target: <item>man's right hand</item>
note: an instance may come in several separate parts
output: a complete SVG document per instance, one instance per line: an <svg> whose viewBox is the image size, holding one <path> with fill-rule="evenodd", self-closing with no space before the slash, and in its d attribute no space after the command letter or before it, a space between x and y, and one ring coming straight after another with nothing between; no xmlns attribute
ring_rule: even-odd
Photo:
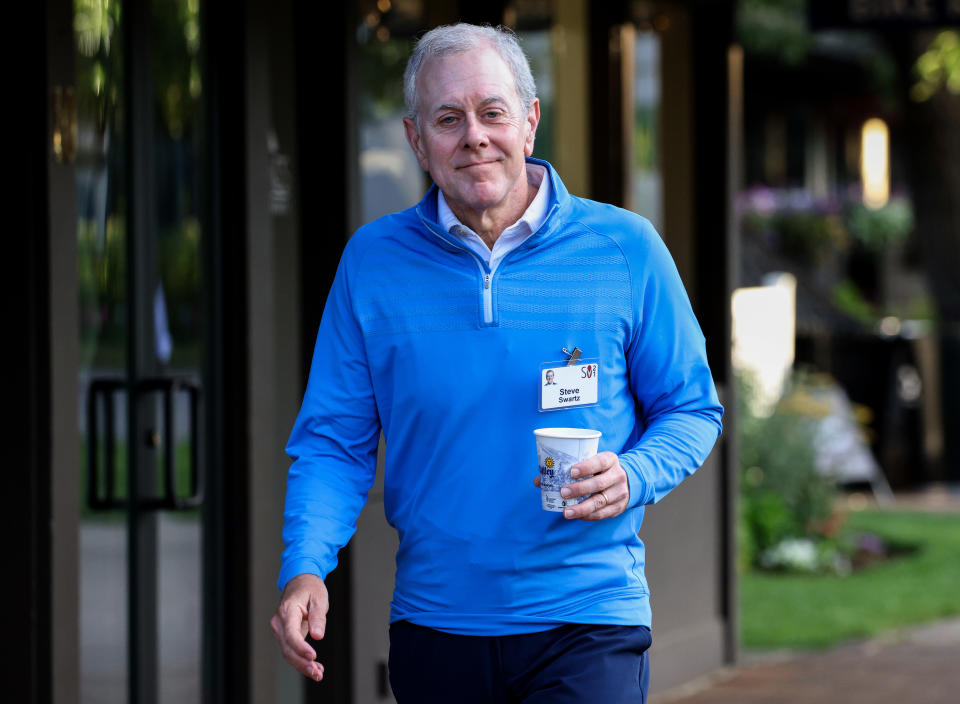
<svg viewBox="0 0 960 704"><path fill-rule="evenodd" d="M317 681L323 678L324 666L316 661L316 651L304 640L307 633L315 640L321 640L325 634L326 616L329 607L327 590L321 578L311 574L301 574L290 580L285 587L277 610L271 619L270 624L275 637L280 644L284 658L300 673Z"/></svg>

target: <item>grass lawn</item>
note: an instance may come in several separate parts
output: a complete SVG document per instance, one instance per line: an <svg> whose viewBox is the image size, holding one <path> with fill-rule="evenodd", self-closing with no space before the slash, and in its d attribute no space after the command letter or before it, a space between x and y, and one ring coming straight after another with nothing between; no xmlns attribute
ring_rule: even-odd
<svg viewBox="0 0 960 704"><path fill-rule="evenodd" d="M825 647L847 640L871 636L886 630L960 614L960 514L939 514L897 511L865 510L848 514L847 525L854 531L875 533L891 543L914 545L915 551L886 562L875 564L848 576L775 574L752 571L741 575L740 596L743 646L748 649L809 649Z"/></svg>

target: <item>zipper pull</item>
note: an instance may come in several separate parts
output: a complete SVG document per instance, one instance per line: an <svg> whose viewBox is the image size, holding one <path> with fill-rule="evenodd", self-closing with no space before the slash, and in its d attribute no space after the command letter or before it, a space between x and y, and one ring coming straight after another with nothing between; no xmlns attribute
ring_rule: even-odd
<svg viewBox="0 0 960 704"><path fill-rule="evenodd" d="M484 275L484 288L486 289L490 289L491 283L491 274L488 273Z"/></svg>

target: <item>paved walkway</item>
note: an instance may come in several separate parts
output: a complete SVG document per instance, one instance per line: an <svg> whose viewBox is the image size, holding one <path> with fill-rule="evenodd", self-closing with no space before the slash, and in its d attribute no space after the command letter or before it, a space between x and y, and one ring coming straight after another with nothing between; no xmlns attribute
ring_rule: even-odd
<svg viewBox="0 0 960 704"><path fill-rule="evenodd" d="M738 666L724 669L674 689L651 696L651 704L830 704L960 704L960 618L894 632L863 642L847 644L815 653L780 653L744 656ZM960 493L957 488L939 485L906 494L898 494L894 508L960 513Z"/></svg>
<svg viewBox="0 0 960 704"><path fill-rule="evenodd" d="M834 702L845 704L956 704L960 701L960 618L888 635L862 643L850 644L813 654L771 655L752 660L748 656L745 664L718 672L669 691L651 697L651 704L749 704L765 702L780 704L828 704Z"/></svg>
<svg viewBox="0 0 960 704"><path fill-rule="evenodd" d="M947 513L960 513L960 484L935 483L919 489L908 491L900 491L895 494L895 503L888 508L898 509L917 510Z"/></svg>

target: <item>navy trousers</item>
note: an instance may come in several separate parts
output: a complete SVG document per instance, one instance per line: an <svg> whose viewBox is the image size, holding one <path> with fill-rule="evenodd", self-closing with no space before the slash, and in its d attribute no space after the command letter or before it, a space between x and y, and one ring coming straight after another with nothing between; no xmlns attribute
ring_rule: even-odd
<svg viewBox="0 0 960 704"><path fill-rule="evenodd" d="M585 704L596 702L607 704L644 704L649 685L649 650L652 633L644 626L604 626L572 624L537 633L494 637L455 635L401 621L390 625L389 680L398 704Z"/></svg>

